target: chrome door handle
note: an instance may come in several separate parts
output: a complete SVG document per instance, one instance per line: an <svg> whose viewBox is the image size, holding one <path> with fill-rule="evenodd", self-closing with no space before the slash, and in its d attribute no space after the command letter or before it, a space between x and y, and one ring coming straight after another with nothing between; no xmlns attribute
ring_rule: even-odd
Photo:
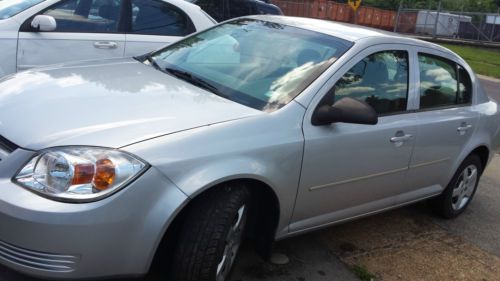
<svg viewBox="0 0 500 281"><path fill-rule="evenodd" d="M457 128L458 133L459 132L463 132L467 131L472 128L472 125L463 125Z"/></svg>
<svg viewBox="0 0 500 281"><path fill-rule="evenodd" d="M398 143L405 142L409 140L413 137L411 134L405 134L407 135L400 136L396 136L391 138L390 141L393 143Z"/></svg>
<svg viewBox="0 0 500 281"><path fill-rule="evenodd" d="M115 42L104 41L94 42L94 47L98 49L116 49L118 46L119 45Z"/></svg>

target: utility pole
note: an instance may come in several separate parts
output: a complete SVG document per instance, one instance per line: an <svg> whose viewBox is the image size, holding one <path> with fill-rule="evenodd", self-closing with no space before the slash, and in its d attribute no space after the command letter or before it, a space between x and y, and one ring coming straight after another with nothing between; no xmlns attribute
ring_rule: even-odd
<svg viewBox="0 0 500 281"><path fill-rule="evenodd" d="M394 29L394 30L392 31L397 32L397 30L399 23L400 18L400 14L403 8L403 1L405 0L401 0L399 6L395 22Z"/></svg>
<svg viewBox="0 0 500 281"><path fill-rule="evenodd" d="M437 36L437 32L439 20L440 14L442 7L442 0L440 0L438 5L438 9L436 14L436 18L434 27L433 36L434 40Z"/></svg>

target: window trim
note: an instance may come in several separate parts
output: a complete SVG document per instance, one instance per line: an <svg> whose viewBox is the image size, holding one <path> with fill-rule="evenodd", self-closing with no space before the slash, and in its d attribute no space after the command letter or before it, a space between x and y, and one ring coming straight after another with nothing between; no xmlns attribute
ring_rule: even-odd
<svg viewBox="0 0 500 281"><path fill-rule="evenodd" d="M19 32L45 33L65 33L69 34L73 33L82 34L126 34L126 30L124 28L124 24L123 24L125 13L125 8L124 4L127 1L120 1L120 14L118 19L117 30L116 32L92 32L86 31L88 32L74 31L56 31L58 30L50 31L36 31L31 27L31 23L37 15L43 15L47 11L57 6L73 0L64 0L53 4L39 11L26 19L20 27Z"/></svg>
<svg viewBox="0 0 500 281"><path fill-rule="evenodd" d="M472 76L471 76L469 71L461 64L452 59L442 56L434 54L428 52L424 52L419 50L416 54L417 56L417 66L419 70L420 70L420 65L419 56L422 55L439 59L444 61L453 63L455 66L457 85L457 91L455 97L455 102L458 96L460 87L460 74L459 67L466 71L469 76L469 79L471 83L471 96L469 102L465 103L456 103L452 105L445 105L426 108L422 108L420 101L421 101L421 95L420 90L421 80L420 71L419 71L417 72L418 78L418 90L419 108L414 111L417 112L426 112L430 111L450 109L457 108L472 106L473 102L474 92L474 84L472 80Z"/></svg>
<svg viewBox="0 0 500 281"><path fill-rule="evenodd" d="M317 108L325 103L325 99L329 99L333 98L335 101L335 92L333 92L333 97L326 97L332 94L332 90L337 84L340 79L351 69L359 63L364 59L370 56L381 53L392 52L405 52L407 55L407 60L408 66L406 84L407 82L406 97L406 108L405 110L389 112L385 113L377 113L378 117L382 117L407 114L414 112L408 109L410 100L410 86L411 66L412 62L411 61L411 54L410 50L406 49L399 48L397 49L386 49L379 51L372 52L368 55L355 62L355 63L340 76L330 88L320 101L316 107Z"/></svg>

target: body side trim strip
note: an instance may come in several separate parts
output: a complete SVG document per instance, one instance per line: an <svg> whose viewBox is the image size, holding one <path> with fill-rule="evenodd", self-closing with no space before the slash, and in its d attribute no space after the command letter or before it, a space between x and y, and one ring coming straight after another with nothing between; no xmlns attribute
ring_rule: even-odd
<svg viewBox="0 0 500 281"><path fill-rule="evenodd" d="M377 177L393 174L406 171L410 169L418 168L435 164L441 163L450 160L450 158L445 158L436 160L433 161L425 162L418 164L412 165L409 167L402 168L391 170L385 172L377 173L365 176L358 177L340 181L326 184L322 185L314 186L309 188L310 191L331 187L338 185L350 183L352 182L364 180L372 178Z"/></svg>

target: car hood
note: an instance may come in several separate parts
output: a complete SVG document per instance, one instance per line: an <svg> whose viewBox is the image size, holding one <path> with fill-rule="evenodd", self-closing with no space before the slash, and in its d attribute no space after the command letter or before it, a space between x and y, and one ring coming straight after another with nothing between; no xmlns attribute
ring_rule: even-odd
<svg viewBox="0 0 500 281"><path fill-rule="evenodd" d="M73 145L101 146L118 148L133 143L156 137L181 131L261 114L263 112L230 101L166 74L132 59L116 59L112 60L76 63L44 68L20 73L0 80L0 135L19 146L30 149L41 149L54 146Z"/></svg>

